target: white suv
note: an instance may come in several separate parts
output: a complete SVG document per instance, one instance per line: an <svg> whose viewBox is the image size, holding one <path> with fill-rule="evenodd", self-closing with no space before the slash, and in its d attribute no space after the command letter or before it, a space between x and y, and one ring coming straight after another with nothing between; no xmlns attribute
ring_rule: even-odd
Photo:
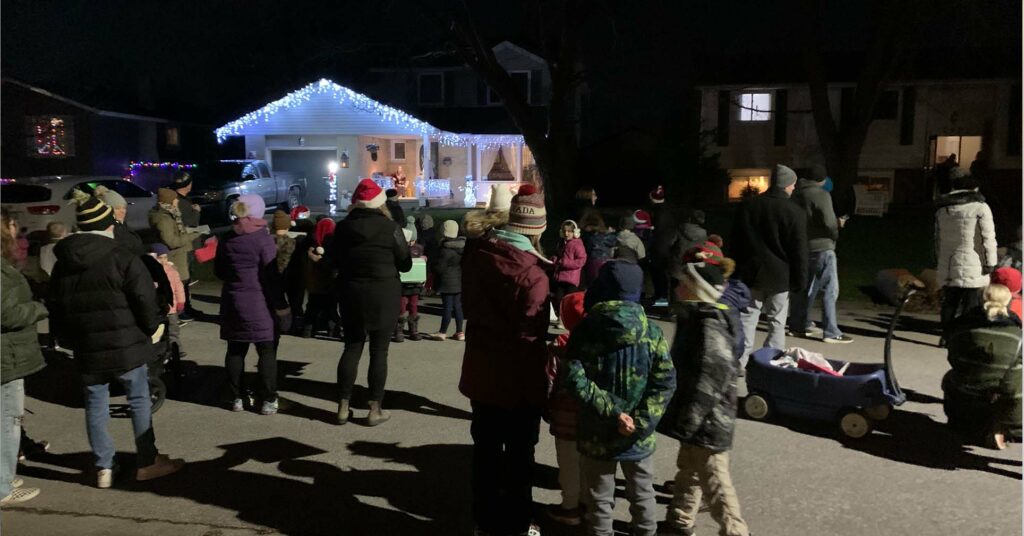
<svg viewBox="0 0 1024 536"><path fill-rule="evenodd" d="M137 230L148 228L148 213L156 203L156 195L130 182L116 176L46 176L14 179L3 179L0 183L0 203L11 212L30 241L45 241L45 226L52 221L64 222L70 229L74 228L76 219L71 190L76 187L90 194L97 186L102 185L124 197L129 206L126 222L130 228Z"/></svg>

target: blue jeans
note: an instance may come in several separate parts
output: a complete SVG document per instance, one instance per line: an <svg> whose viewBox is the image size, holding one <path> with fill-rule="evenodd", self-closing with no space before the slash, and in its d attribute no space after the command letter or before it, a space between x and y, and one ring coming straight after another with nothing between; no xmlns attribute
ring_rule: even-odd
<svg viewBox="0 0 1024 536"><path fill-rule="evenodd" d="M442 293L442 317L439 332L446 333L452 317L453 311L456 325L456 332L463 332L463 324L464 320L461 301L461 293Z"/></svg>
<svg viewBox="0 0 1024 536"><path fill-rule="evenodd" d="M21 423L24 412L24 379L19 379L4 383L0 387L0 409L2 409L2 436L0 436L0 497L5 497L11 493L11 483L16 474L19 447L21 435Z"/></svg>
<svg viewBox="0 0 1024 536"><path fill-rule="evenodd" d="M809 313L810 309L814 304L819 293L823 292L823 312L822 327L825 338L839 338L844 334L838 329L836 314L836 304L839 292L839 285L837 271L837 258L833 250L818 252L811 252L810 257L809 288L804 291L796 293L791 293L792 308L788 324L791 331L798 332L804 332L810 326Z"/></svg>
<svg viewBox="0 0 1024 536"><path fill-rule="evenodd" d="M124 387L129 406L136 446L137 466L142 468L153 464L157 453L151 415L151 403L148 381L148 367L143 365L119 375L116 380ZM83 389L85 395L87 434L94 456L94 464L97 469L111 469L114 464L115 447L107 429L109 418L109 383L85 385Z"/></svg>

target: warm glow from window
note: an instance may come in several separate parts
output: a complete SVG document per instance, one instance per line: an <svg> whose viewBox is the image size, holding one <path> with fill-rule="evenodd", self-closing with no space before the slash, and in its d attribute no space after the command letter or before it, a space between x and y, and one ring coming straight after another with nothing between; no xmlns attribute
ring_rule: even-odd
<svg viewBox="0 0 1024 536"><path fill-rule="evenodd" d="M771 119L771 95L768 93L745 93L740 95L740 121L767 121Z"/></svg>
<svg viewBox="0 0 1024 536"><path fill-rule="evenodd" d="M179 131L177 127L168 127L166 130L166 145L171 146L180 146L179 137Z"/></svg>
<svg viewBox="0 0 1024 536"><path fill-rule="evenodd" d="M745 195L757 195L767 190L769 186L769 176L751 176L747 177L733 177L730 182L728 189L728 201L739 201L743 199Z"/></svg>

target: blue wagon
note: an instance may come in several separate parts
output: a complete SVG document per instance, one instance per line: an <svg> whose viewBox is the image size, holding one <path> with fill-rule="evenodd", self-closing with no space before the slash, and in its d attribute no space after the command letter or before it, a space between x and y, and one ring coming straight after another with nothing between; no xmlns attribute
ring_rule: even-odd
<svg viewBox="0 0 1024 536"><path fill-rule="evenodd" d="M842 433L851 438L860 438L870 433L873 423L887 418L893 407L903 404L906 399L897 382L892 367L891 345L896 323L904 305L914 290L905 294L896 308L886 335L883 364L850 363L841 377L794 368L783 368L769 363L782 354L781 350L764 348L752 353L746 368L746 379L748 394L743 403L743 410L753 420L765 420L775 413L813 420L837 422ZM844 361L828 359L836 371L848 364Z"/></svg>

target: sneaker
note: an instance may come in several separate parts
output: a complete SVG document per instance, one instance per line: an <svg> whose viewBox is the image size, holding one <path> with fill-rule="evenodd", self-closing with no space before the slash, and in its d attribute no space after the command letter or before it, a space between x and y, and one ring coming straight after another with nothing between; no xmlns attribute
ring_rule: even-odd
<svg viewBox="0 0 1024 536"><path fill-rule="evenodd" d="M238 398L233 401L231 409L232 412L240 412L244 411L244 402L242 398Z"/></svg>
<svg viewBox="0 0 1024 536"><path fill-rule="evenodd" d="M464 332L456 332L453 338L456 341L465 341L465 336Z"/></svg>
<svg viewBox="0 0 1024 536"><path fill-rule="evenodd" d="M424 335L428 340L439 341L446 341L448 336L444 333L433 333L435 334L430 334Z"/></svg>
<svg viewBox="0 0 1024 536"><path fill-rule="evenodd" d="M852 343L853 339L845 335L841 335L837 337L827 337L823 339L823 342L833 344L845 344Z"/></svg>
<svg viewBox="0 0 1024 536"><path fill-rule="evenodd" d="M41 490L38 488L18 488L12 490L10 494L0 500L0 504L4 505L22 503L30 500L39 495Z"/></svg>
<svg viewBox="0 0 1024 536"><path fill-rule="evenodd" d="M24 480L21 478L16 478L11 481L11 485L12 489L20 488L20 487L24 485Z"/></svg>
<svg viewBox="0 0 1024 536"><path fill-rule="evenodd" d="M179 471L185 464L184 460L180 459L170 459L167 455L159 454L155 458L154 463L148 466L139 468L136 474L136 480L141 481L146 481L162 477Z"/></svg>
<svg viewBox="0 0 1024 536"><path fill-rule="evenodd" d="M118 468L116 467L109 469L99 469L97 472L97 487L101 489L109 489L112 485L118 471Z"/></svg>
<svg viewBox="0 0 1024 536"><path fill-rule="evenodd" d="M180 328L181 327L182 327L189 324L194 321L194 317L190 316L185 317L181 316L179 316L178 324Z"/></svg>
<svg viewBox="0 0 1024 536"><path fill-rule="evenodd" d="M823 336L823 331L819 328L811 327L803 331L795 331L788 328L785 329L786 336L793 336L801 338L818 338Z"/></svg>
<svg viewBox="0 0 1024 536"><path fill-rule="evenodd" d="M549 518L558 523L569 526L579 526L581 522L580 508L568 509L564 508L559 505L551 505L544 510Z"/></svg>
<svg viewBox="0 0 1024 536"><path fill-rule="evenodd" d="M279 405L276 399L273 401L264 401L261 408L260 413L263 415L273 415L277 413Z"/></svg>

